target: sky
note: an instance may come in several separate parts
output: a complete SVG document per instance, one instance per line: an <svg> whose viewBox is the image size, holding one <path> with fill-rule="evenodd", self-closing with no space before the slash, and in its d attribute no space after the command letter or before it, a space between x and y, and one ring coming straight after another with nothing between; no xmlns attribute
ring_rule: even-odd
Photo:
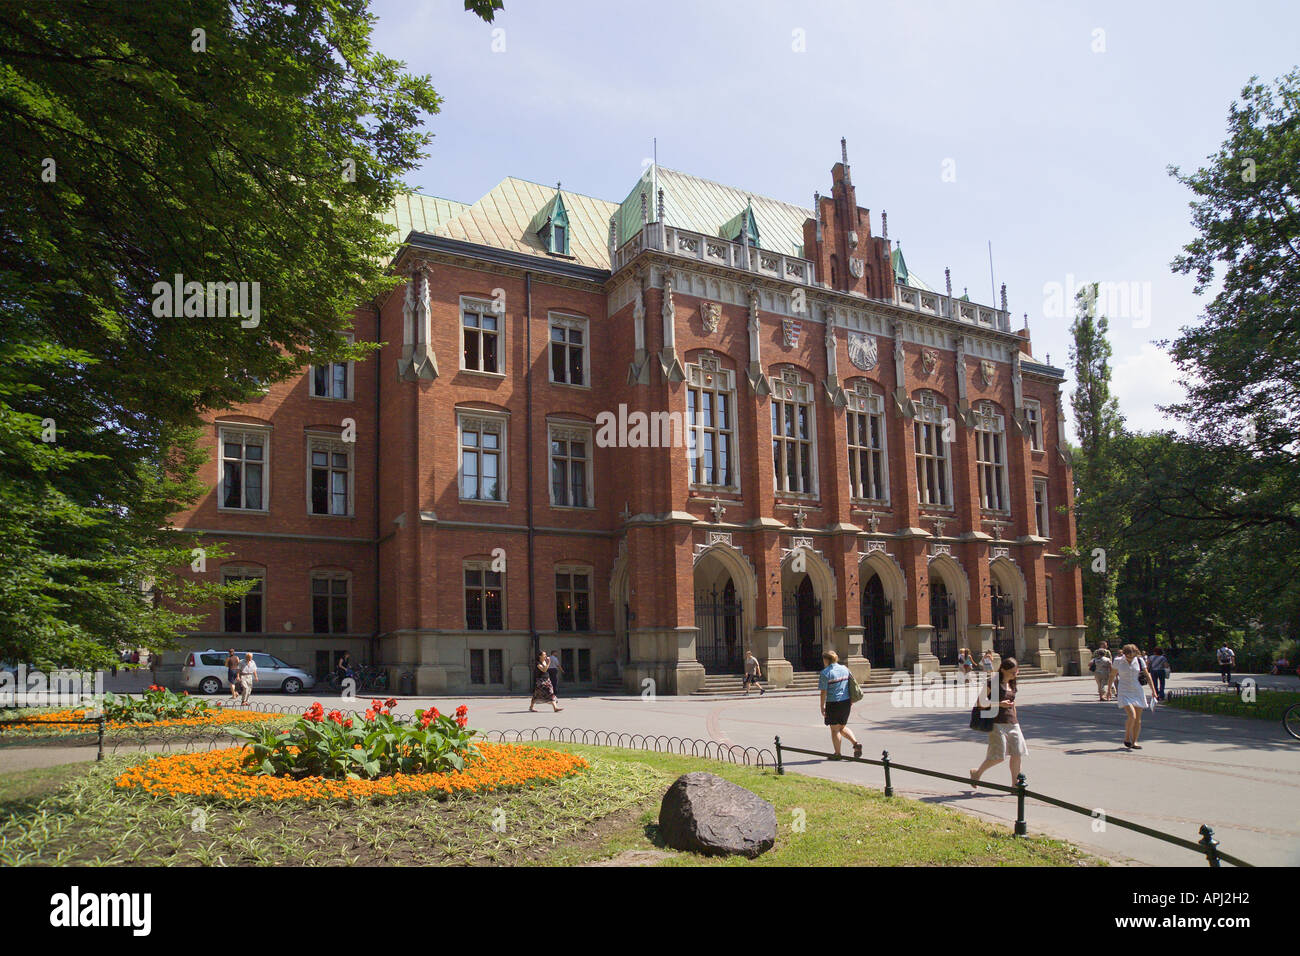
<svg viewBox="0 0 1300 956"><path fill-rule="evenodd" d="M1180 374L1158 343L1199 320L1206 299L1195 295L1193 277L1173 274L1169 264L1191 238L1189 191L1166 172L1170 165L1192 172L1223 143L1229 106L1254 74L1269 81L1300 65L1300 2L1172 2L796 2L508 0L491 25L464 11L462 0L376 0L375 49L430 77L444 105L427 123L436 138L408 185L430 194L471 203L509 175L619 202L631 190L657 138L658 160L665 166L810 208L814 190L827 195L844 136L859 204L872 210L873 232L887 210L890 240L900 240L910 270L940 290L949 267L956 293L996 305L995 287L1006 282L1014 329L1027 312L1036 358L1067 369L1073 290L1088 281L1108 283L1114 393L1130 429L1176 427L1157 407L1181 399Z"/></svg>

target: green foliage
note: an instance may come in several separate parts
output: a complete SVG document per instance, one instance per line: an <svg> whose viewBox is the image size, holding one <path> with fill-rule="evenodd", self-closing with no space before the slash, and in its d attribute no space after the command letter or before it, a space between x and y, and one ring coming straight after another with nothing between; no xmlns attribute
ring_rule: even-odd
<svg viewBox="0 0 1300 956"><path fill-rule="evenodd" d="M168 517L192 505L205 490L195 482L201 414L252 399L264 385L294 374L309 362L363 357L368 345L343 343L354 310L392 286L381 265L393 249L380 218L430 139L420 124L440 103L429 82L373 50L367 0L293 5L275 0L186 0L157 4L89 0L78 4L0 4L0 175L0 471L0 657L41 666L103 667L114 662L118 646L164 648L199 619L188 610L232 596L231 589L182 580L195 543L168 530ZM179 275L186 281L258 284L260 304L257 325L245 328L242 318L155 315L156 286ZM469 0L466 8L490 21L500 0Z"/></svg>
<svg viewBox="0 0 1300 956"><path fill-rule="evenodd" d="M207 712L210 708L206 701L190 697L186 691L179 694L157 685L152 685L140 696L105 694L103 708L104 716L110 720L137 723L147 723L164 720L173 720L199 716Z"/></svg>
<svg viewBox="0 0 1300 956"><path fill-rule="evenodd" d="M1171 698L1167 704L1178 708L1208 714L1276 721L1280 721L1289 707L1300 702L1300 693L1276 691L1259 691L1256 700L1248 702L1242 700L1237 693L1209 694Z"/></svg>
<svg viewBox="0 0 1300 956"><path fill-rule="evenodd" d="M477 732L466 727L465 708L460 708L455 717L439 714L436 709L417 710L414 724L403 723L393 718L388 710L396 701L374 701L362 719L347 717L337 710L326 714L318 701L291 729L255 728L247 731L232 729L230 735L249 741L245 765L254 772L278 776L342 779L374 778L391 774L444 773L465 768L466 759L478 754L472 739Z"/></svg>

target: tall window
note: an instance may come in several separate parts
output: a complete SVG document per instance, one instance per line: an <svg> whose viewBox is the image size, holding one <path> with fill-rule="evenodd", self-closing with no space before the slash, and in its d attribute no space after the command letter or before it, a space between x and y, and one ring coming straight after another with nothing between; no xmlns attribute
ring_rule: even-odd
<svg viewBox="0 0 1300 956"><path fill-rule="evenodd" d="M315 397L338 399L347 399L351 397L351 384L352 362L341 362L322 365L312 365L310 371L310 396ZM351 343L353 337L349 334L344 337Z"/></svg>
<svg viewBox="0 0 1300 956"><path fill-rule="evenodd" d="M700 358L699 364L687 366L688 465L691 484L736 488L738 483L734 471L735 449L735 397L732 371L723 369L716 358L706 355Z"/></svg>
<svg viewBox="0 0 1300 956"><path fill-rule="evenodd" d="M503 630L502 573L490 570L490 565L487 561L465 564L465 606L466 626L467 630Z"/></svg>
<svg viewBox="0 0 1300 956"><path fill-rule="evenodd" d="M851 496L856 499L882 501L887 499L884 403L881 395L877 394L863 381L859 381L855 389L846 393L848 402L846 416Z"/></svg>
<svg viewBox="0 0 1300 956"><path fill-rule="evenodd" d="M560 569L556 574L557 631L591 631L590 592L590 572L585 569Z"/></svg>
<svg viewBox="0 0 1300 956"><path fill-rule="evenodd" d="M224 631L228 633L259 633L264 630L263 621L264 577L260 570L252 569L232 569L223 572L223 584L237 583L251 580L255 582L251 590L242 597L224 604Z"/></svg>
<svg viewBox="0 0 1300 956"><path fill-rule="evenodd" d="M308 442L309 458L309 514L344 516L351 515L352 446L348 443L326 438L310 438Z"/></svg>
<svg viewBox="0 0 1300 956"><path fill-rule="evenodd" d="M493 311L491 303L462 301L462 333L463 343L462 368L466 370L499 373L501 369L499 358L500 346L500 333L499 314Z"/></svg>
<svg viewBox="0 0 1300 956"><path fill-rule="evenodd" d="M1026 399L1024 403L1024 407L1027 429L1032 450L1037 451L1044 450L1041 406L1038 401Z"/></svg>
<svg viewBox="0 0 1300 956"><path fill-rule="evenodd" d="M562 384L577 385L587 385L587 350L586 345L588 322L582 318L551 314L550 320L551 381Z"/></svg>
<svg viewBox="0 0 1300 956"><path fill-rule="evenodd" d="M1046 575L1045 580L1046 618L1047 622L1050 626L1055 623L1053 578Z"/></svg>
<svg viewBox="0 0 1300 956"><path fill-rule="evenodd" d="M220 499L222 508L250 510L265 510L267 506L264 485L265 470L267 457L268 433L261 431L245 431L223 428L220 433L221 459L221 484Z"/></svg>
<svg viewBox="0 0 1300 956"><path fill-rule="evenodd" d="M336 574L319 574L313 576L311 581L313 633L321 634L346 633L349 629L350 580L348 576Z"/></svg>
<svg viewBox="0 0 1300 956"><path fill-rule="evenodd" d="M505 501L504 472L505 424L504 419L474 415L461 415L459 421L461 456L461 500Z"/></svg>
<svg viewBox="0 0 1300 956"><path fill-rule="evenodd" d="M1034 478L1034 504L1037 535L1044 538L1050 537L1049 528L1048 495L1047 479Z"/></svg>
<svg viewBox="0 0 1300 956"><path fill-rule="evenodd" d="M918 500L921 505L951 506L949 486L949 449L944 437L945 423L948 419L946 405L939 404L936 394L927 391L922 394L918 403L914 427L916 474Z"/></svg>
<svg viewBox="0 0 1300 956"><path fill-rule="evenodd" d="M470 684L504 684L504 668L503 649L471 649L469 653L470 657ZM487 665L485 670L485 657Z"/></svg>
<svg viewBox="0 0 1300 956"><path fill-rule="evenodd" d="M813 464L814 434L812 394L811 386L802 382L797 371L787 368L778 379L772 380L772 398L771 402L775 488L777 492L812 494L815 490Z"/></svg>
<svg viewBox="0 0 1300 956"><path fill-rule="evenodd" d="M1009 511L1009 498L1007 486L1007 469L1005 451L1004 417L990 403L980 403L976 409L976 456L981 507L988 510Z"/></svg>
<svg viewBox="0 0 1300 956"><path fill-rule="evenodd" d="M551 500L553 505L564 507L592 507L590 483L591 469L591 433L589 429L577 427L550 425L551 484Z"/></svg>

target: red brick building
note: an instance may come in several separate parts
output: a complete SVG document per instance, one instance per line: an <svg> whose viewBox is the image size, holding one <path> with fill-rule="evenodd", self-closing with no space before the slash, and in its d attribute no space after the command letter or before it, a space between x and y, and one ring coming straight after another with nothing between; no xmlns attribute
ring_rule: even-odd
<svg viewBox="0 0 1300 956"><path fill-rule="evenodd" d="M706 673L739 674L743 651L752 648L777 686L820 664L820 649L833 646L854 671L951 665L959 648L1008 654L1053 673L1080 659L1083 641L1080 575L1061 556L1075 541L1060 395L1063 372L1034 359L1027 328L1012 332L1008 311L923 284L857 201L846 159L832 168L831 192L806 209L652 166L620 204L509 178L474 204L403 196L392 222L405 244L391 266L409 281L385 300L357 310L355 338L387 343L363 363L318 367L211 421L210 496L176 521L232 554L204 573L260 579L258 593L212 614L205 630L183 636L184 647L257 646L323 674L343 650L413 675L420 693L523 692L528 686L535 648L560 651L567 686L613 686L685 694L703 685Z"/></svg>

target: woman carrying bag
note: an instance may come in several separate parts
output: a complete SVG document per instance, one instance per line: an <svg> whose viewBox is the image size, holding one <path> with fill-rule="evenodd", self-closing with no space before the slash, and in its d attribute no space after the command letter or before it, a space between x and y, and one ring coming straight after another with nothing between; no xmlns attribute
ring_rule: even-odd
<svg viewBox="0 0 1300 956"><path fill-rule="evenodd" d="M1136 645L1130 643L1123 646L1120 657L1115 660L1112 667L1111 688L1117 688L1117 703L1126 716L1124 746L1129 749L1143 749L1137 742L1140 735L1143 711L1149 706L1145 687L1151 683L1144 659Z"/></svg>
<svg viewBox="0 0 1300 956"><path fill-rule="evenodd" d="M985 759L979 768L968 771L976 786L983 773L1009 756L1010 762L1011 782L1014 787L1021 771L1022 759L1029 752L1019 724L1015 703L1017 688L1018 662L1011 656L1002 659L997 675L998 689L997 715L991 719L991 724L976 722L988 720L979 713L992 709L992 680L986 685L972 714L972 728L988 726L988 745Z"/></svg>

